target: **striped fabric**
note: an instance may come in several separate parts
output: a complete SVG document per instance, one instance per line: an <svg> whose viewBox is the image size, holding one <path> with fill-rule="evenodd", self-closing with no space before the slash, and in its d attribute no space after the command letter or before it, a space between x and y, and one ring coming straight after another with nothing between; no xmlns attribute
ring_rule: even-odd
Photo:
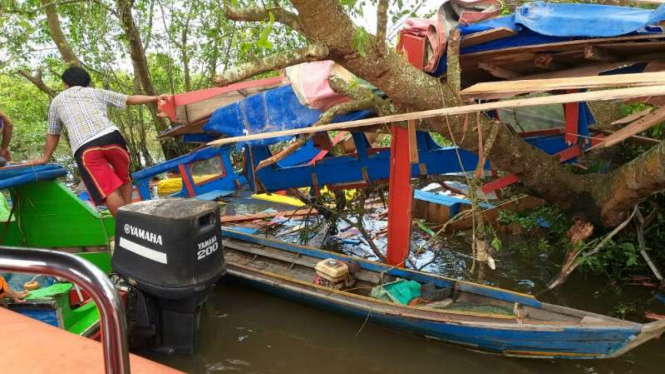
<svg viewBox="0 0 665 374"><path fill-rule="evenodd" d="M68 132L72 153L75 153L78 148L105 130L116 126L108 119L107 110L108 106L112 106L125 109L128 96L126 95L107 90L76 86L64 91L54 98L50 106L48 134L53 135L61 135L63 124Z"/></svg>

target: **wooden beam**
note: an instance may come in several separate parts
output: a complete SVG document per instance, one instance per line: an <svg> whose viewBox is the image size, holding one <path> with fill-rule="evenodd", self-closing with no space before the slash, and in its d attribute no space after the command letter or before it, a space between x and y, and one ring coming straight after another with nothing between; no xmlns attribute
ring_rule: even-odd
<svg viewBox="0 0 665 374"><path fill-rule="evenodd" d="M591 76L595 76L605 72L627 67L632 66L638 63L637 61L626 62L606 63L595 63L585 66L577 67L563 70L520 77L519 80L547 79L556 78L582 77Z"/></svg>
<svg viewBox="0 0 665 374"><path fill-rule="evenodd" d="M527 93L535 93L559 90L582 89L597 89L615 87L628 87L651 86L661 84L665 84L665 72L654 72L650 73L620 74L614 75L578 77L567 78L539 79L511 81L491 82L479 83L460 91L462 99L499 99Z"/></svg>
<svg viewBox="0 0 665 374"><path fill-rule="evenodd" d="M408 133L409 155L409 159L411 164L418 164L419 162L418 146L416 137L417 125L415 120L409 120L407 125L408 127Z"/></svg>
<svg viewBox="0 0 665 374"><path fill-rule="evenodd" d="M479 68L488 72L493 76L498 78L507 79L513 79L517 78L521 76L521 74L506 69L487 62L481 61L478 65Z"/></svg>
<svg viewBox="0 0 665 374"><path fill-rule="evenodd" d="M554 52L574 49L578 49L584 46L590 45L649 40L665 39L665 33L655 34L616 37L612 38L605 38L585 39L570 41L555 43L550 43L528 46L520 46L494 50L476 52L464 54L460 57L468 60L477 59L484 59L495 56L515 53L536 52Z"/></svg>
<svg viewBox="0 0 665 374"><path fill-rule="evenodd" d="M464 37L461 43L461 48L464 48L477 45L487 43L496 40L516 35L516 32L510 29L504 27L500 27L481 32L475 33Z"/></svg>
<svg viewBox="0 0 665 374"><path fill-rule="evenodd" d="M635 135L628 138L628 140L632 140L639 143L651 146L660 143L661 141L657 139L651 138ZM607 129L602 129L595 126L591 126L588 128L592 131L596 131L601 133L605 135L610 135L616 133L616 131Z"/></svg>
<svg viewBox="0 0 665 374"><path fill-rule="evenodd" d="M665 120L665 108L660 108L621 129L608 136L600 143L590 148L589 150L599 148L604 148L612 146L621 142L628 138L659 124Z"/></svg>
<svg viewBox="0 0 665 374"><path fill-rule="evenodd" d="M424 119L499 109L579 102L618 100L635 97L654 96L665 96L665 85L597 91L596 91L509 100L436 109L425 111L407 113L343 122L327 125L286 130L227 138L220 139L207 144L218 146L243 141L250 141L277 137L337 130L374 126L381 124L389 124L411 120Z"/></svg>
<svg viewBox="0 0 665 374"><path fill-rule="evenodd" d="M599 47L590 45L585 47L584 52L584 58L588 60L598 61L611 62L621 61L621 58L618 56Z"/></svg>
<svg viewBox="0 0 665 374"><path fill-rule="evenodd" d="M654 108L648 108L644 110L630 115L617 120L616 120L610 124L616 126L622 126L637 120L641 118L650 113L653 109Z"/></svg>

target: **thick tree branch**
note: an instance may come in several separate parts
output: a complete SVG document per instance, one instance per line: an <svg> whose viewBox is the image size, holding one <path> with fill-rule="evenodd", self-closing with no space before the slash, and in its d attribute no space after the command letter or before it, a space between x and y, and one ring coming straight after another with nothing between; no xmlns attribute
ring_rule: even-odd
<svg viewBox="0 0 665 374"><path fill-rule="evenodd" d="M376 36L379 42L385 42L387 30L387 14L389 6L389 0L380 0L378 4L377 11L377 27Z"/></svg>
<svg viewBox="0 0 665 374"><path fill-rule="evenodd" d="M132 13L133 0L117 0L117 13L120 19L122 27L127 37L129 46L129 50L134 72L140 83L144 93L148 95L155 96L157 92L152 82L145 52L139 32L134 20ZM156 103L150 106L151 113L156 124L158 132L167 129L166 121L156 115L157 111Z"/></svg>
<svg viewBox="0 0 665 374"><path fill-rule="evenodd" d="M601 217L603 222L608 226L615 226L624 220L630 213L633 207L654 193L665 189L665 142L662 142L610 174L605 175L597 185L595 191L595 197L602 205Z"/></svg>
<svg viewBox="0 0 665 374"><path fill-rule="evenodd" d="M225 86L232 83L240 81L258 74L271 71L306 62L317 61L325 59L328 55L328 49L325 45L319 44L312 44L307 47L276 54L254 61L242 64L228 70L212 79L215 85L221 86Z"/></svg>
<svg viewBox="0 0 665 374"><path fill-rule="evenodd" d="M332 90L338 93L346 96L352 100L359 102L367 101L372 103L372 108L377 115L382 116L386 116L395 113L395 109L389 101L383 99L376 95L370 90L358 84L349 84L341 78L332 74L328 79L328 82Z"/></svg>
<svg viewBox="0 0 665 374"><path fill-rule="evenodd" d="M461 89L461 71L459 57L461 38L461 34L459 28L454 28L451 33L447 48L447 64L446 81L451 90L458 96Z"/></svg>
<svg viewBox="0 0 665 374"><path fill-rule="evenodd" d="M43 82L41 74L41 70L37 70L34 75L32 75L25 71L20 70L16 72L22 76L33 84L39 89L53 99L57 94L57 92Z"/></svg>
<svg viewBox="0 0 665 374"><path fill-rule="evenodd" d="M71 65L80 66L81 64L64 34L62 28L56 5L50 0L41 0L41 2L47 18L47 22L51 37L59 51L63 59L66 63Z"/></svg>
<svg viewBox="0 0 665 374"><path fill-rule="evenodd" d="M279 7L269 8L251 8L243 9L234 7L227 4L225 7L225 14L228 19L236 21L259 22L266 22L270 20L271 12L276 22L286 25L297 31L303 31L297 15L289 11Z"/></svg>

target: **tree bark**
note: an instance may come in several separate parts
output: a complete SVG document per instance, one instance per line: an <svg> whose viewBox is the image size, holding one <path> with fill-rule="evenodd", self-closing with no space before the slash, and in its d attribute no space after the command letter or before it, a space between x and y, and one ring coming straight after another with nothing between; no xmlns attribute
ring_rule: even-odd
<svg viewBox="0 0 665 374"><path fill-rule="evenodd" d="M80 66L81 64L64 34L62 28L56 5L54 4L52 0L40 0L47 18L47 22L51 37L65 62L73 66Z"/></svg>
<svg viewBox="0 0 665 374"><path fill-rule="evenodd" d="M387 30L387 19L389 4L389 0L380 0L377 7L377 26L376 35L379 42L385 42Z"/></svg>
<svg viewBox="0 0 665 374"><path fill-rule="evenodd" d="M237 21L258 22L265 22L270 20L270 14L272 14L276 22L286 25L297 31L303 31L298 16L291 12L279 7L269 8L258 8L242 9L227 5L225 8L225 12L228 19Z"/></svg>
<svg viewBox="0 0 665 374"><path fill-rule="evenodd" d="M157 92L152 82L145 52L139 31L135 24L131 11L134 1L132 0L117 0L117 12L120 19L123 30L128 40L129 51L134 73L141 84L142 89L145 94L155 96ZM177 157L186 152L185 148L178 145L172 140L167 140L161 144L166 159ZM157 104L150 104L149 108L158 133L167 129L167 123L164 118L157 116Z"/></svg>
<svg viewBox="0 0 665 374"><path fill-rule="evenodd" d="M43 92L47 94L51 99L57 95L56 91L44 83L41 76L41 71L39 70L33 75L25 71L18 71L18 74L22 76L33 84L39 89Z"/></svg>
<svg viewBox="0 0 665 374"><path fill-rule="evenodd" d="M323 44L313 44L309 46L301 49L293 50L273 55L254 61L242 64L227 70L222 74L215 77L212 81L219 86L225 86L242 80L260 73L271 71L298 64L305 62L322 60L326 58L328 54L328 49Z"/></svg>

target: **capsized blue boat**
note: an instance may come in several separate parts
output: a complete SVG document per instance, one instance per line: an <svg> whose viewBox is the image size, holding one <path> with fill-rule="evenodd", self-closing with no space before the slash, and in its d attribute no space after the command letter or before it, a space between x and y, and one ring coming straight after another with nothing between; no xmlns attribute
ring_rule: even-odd
<svg viewBox="0 0 665 374"><path fill-rule="evenodd" d="M665 321L641 324L560 306L540 302L533 296L392 266L230 230L223 230L225 255L229 275L264 290L330 311L354 317L391 328L417 334L431 339L459 345L472 350L513 357L559 359L596 359L616 357L662 334L665 329ZM432 285L446 297L444 301L429 304L407 305L371 297L371 289L392 283L400 279ZM334 259L350 264L354 285L346 289L333 289L313 282L317 276L315 265L323 259Z"/></svg>

